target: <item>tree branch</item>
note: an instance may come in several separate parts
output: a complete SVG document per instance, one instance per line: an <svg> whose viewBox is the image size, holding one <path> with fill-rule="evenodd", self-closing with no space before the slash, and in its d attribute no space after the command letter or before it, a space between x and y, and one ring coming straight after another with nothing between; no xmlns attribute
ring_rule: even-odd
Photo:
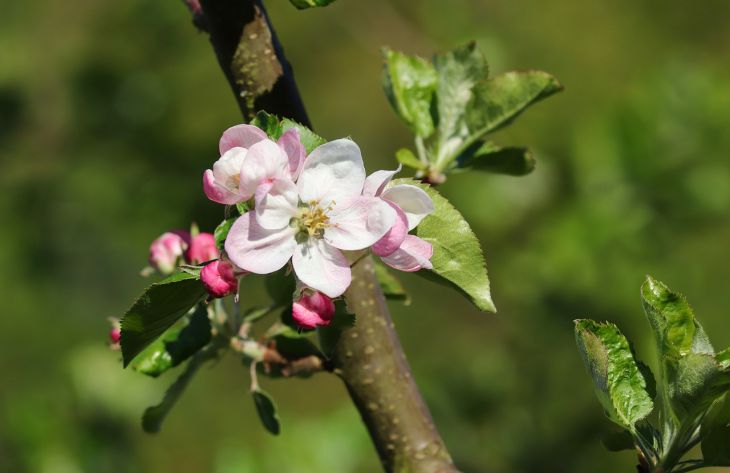
<svg viewBox="0 0 730 473"><path fill-rule="evenodd" d="M448 473L457 471L415 383L396 333L380 286L375 276L373 260L368 256L352 266L352 284L345 295L348 307L357 316L355 325L344 330L333 355L334 372L343 380L369 432L385 470L389 472L430 473ZM200 0L204 17L195 19L196 25L205 25L220 64L235 94L244 117L248 120L259 109L310 125L288 63L260 0ZM196 0L185 0L189 6Z"/></svg>

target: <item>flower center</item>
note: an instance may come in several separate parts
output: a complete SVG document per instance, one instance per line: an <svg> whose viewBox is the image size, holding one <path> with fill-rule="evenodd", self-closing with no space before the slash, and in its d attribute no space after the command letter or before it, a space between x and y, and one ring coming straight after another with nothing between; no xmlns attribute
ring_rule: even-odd
<svg viewBox="0 0 730 473"><path fill-rule="evenodd" d="M307 232L310 237L321 237L325 229L330 225L327 213L332 210L332 204L325 208L320 207L316 201L312 201L300 208L298 219L298 224L300 231Z"/></svg>

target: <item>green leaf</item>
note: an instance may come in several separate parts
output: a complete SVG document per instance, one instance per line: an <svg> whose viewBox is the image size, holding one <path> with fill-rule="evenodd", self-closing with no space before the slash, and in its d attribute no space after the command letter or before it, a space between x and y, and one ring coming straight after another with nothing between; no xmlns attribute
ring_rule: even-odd
<svg viewBox="0 0 730 473"><path fill-rule="evenodd" d="M206 296L206 292L203 286L196 276L184 272L180 272L152 285L143 293L121 319L121 344L123 359L123 363L125 367L152 342L173 325L194 306Z"/></svg>
<svg viewBox="0 0 730 473"><path fill-rule="evenodd" d="M400 148L396 153L396 158L398 162L405 166L420 170L426 169L427 166L423 163L416 157L412 151L406 148Z"/></svg>
<svg viewBox="0 0 730 473"><path fill-rule="evenodd" d="M150 345L131 362L130 367L136 371L150 376L155 377L186 360L196 353L211 341L211 327L206 307L202 304L198 304L197 308L186 325L182 329L174 327L166 331L163 335Z"/></svg>
<svg viewBox="0 0 730 473"><path fill-rule="evenodd" d="M280 137L283 132L279 118L277 116L264 111L259 111L255 116L250 123L264 131L271 139L276 140Z"/></svg>
<svg viewBox="0 0 730 473"><path fill-rule="evenodd" d="M445 282L463 293L482 311L497 312L491 297L486 266L479 241L466 220L451 204L432 187L410 179L399 179L392 181L391 185L408 184L418 186L428 193L434 204L434 212L421 221L416 230L417 236L431 243L434 252L431 261L433 268L429 271L419 271L415 274L440 282Z"/></svg>
<svg viewBox="0 0 730 473"><path fill-rule="evenodd" d="M335 1L336 0L290 0L291 3L297 8L301 10L310 8L315 7L322 7L326 6Z"/></svg>
<svg viewBox="0 0 730 473"><path fill-rule="evenodd" d="M223 249L225 241L232 225L238 218L229 218L220 223L214 230L214 236L217 248Z"/></svg>
<svg viewBox="0 0 730 473"><path fill-rule="evenodd" d="M192 378L200 367L205 361L213 359L217 357L217 349L210 346L209 348L196 354L190 361L185 368L183 372L171 386L167 390L160 404L147 408L144 413L142 419L142 426L144 431L148 433L155 433L159 431L164 420L183 393Z"/></svg>
<svg viewBox="0 0 730 473"><path fill-rule="evenodd" d="M265 428L272 434L277 435L280 433L280 423L275 403L269 394L262 390L258 389L252 392L252 394L256 409L260 419Z"/></svg>
<svg viewBox="0 0 730 473"><path fill-rule="evenodd" d="M298 130L301 141L307 153L311 153L313 149L322 144L327 143L325 139L319 136L305 126L297 122L287 118L281 120L276 116L263 111L259 111L250 123L260 128L273 140L278 140L282 134L290 129L294 128Z"/></svg>
<svg viewBox="0 0 730 473"><path fill-rule="evenodd" d="M499 147L490 142L486 142L478 141L473 151L467 150L461 154L457 165L461 168L468 168L476 170L515 176L520 176L528 174L534 170L536 163L534 158L529 149L518 147Z"/></svg>
<svg viewBox="0 0 730 473"><path fill-rule="evenodd" d="M730 396L726 395L723 399L715 403L704 419L701 428L701 447L705 464L709 466L730 466Z"/></svg>
<svg viewBox="0 0 730 473"><path fill-rule="evenodd" d="M619 432L612 432L603 436L601 441L608 451L616 452L626 450L633 450L635 447L633 437L630 432L626 430L623 430Z"/></svg>
<svg viewBox="0 0 730 473"><path fill-rule="evenodd" d="M395 111L416 135L426 138L434 132L434 121L432 115L432 102L438 83L438 78L435 68L427 61L419 57L407 55L384 47L382 51L384 60L383 85L386 95Z"/></svg>
<svg viewBox="0 0 730 473"><path fill-rule="evenodd" d="M474 98L469 104L467 112L467 123L471 135L481 137L509 124L528 107L562 90L562 85L550 74L540 71L511 71L502 74L480 83L474 89Z"/></svg>
<svg viewBox="0 0 730 473"><path fill-rule="evenodd" d="M730 348L728 348L717 354L716 357L717 362L721 365L721 369L726 370L730 369Z"/></svg>
<svg viewBox="0 0 730 473"><path fill-rule="evenodd" d="M586 366L593 379L596 393L608 417L622 427L632 430L637 422L647 417L653 409L653 403L647 389L647 382L637 364L628 342L615 325L608 323L600 323L590 320L575 320L575 329L576 341Z"/></svg>
<svg viewBox="0 0 730 473"><path fill-rule="evenodd" d="M317 328L317 332L321 351L327 358L331 358L343 331L355 325L355 315L348 312L345 302L338 299L335 303L335 315L331 323L327 326Z"/></svg>
<svg viewBox="0 0 730 473"><path fill-rule="evenodd" d="M691 353L677 360L665 360L665 366L668 382L667 388L671 405L675 413L680 419L693 418L703 412L720 396L730 388L730 372L723 371L712 355Z"/></svg>
<svg viewBox="0 0 730 473"><path fill-rule="evenodd" d="M296 288L295 281L293 275L287 274L289 270L285 266L285 268L270 274L265 277L265 287L268 294L276 304L284 306L290 306L293 299L293 294Z"/></svg>
<svg viewBox="0 0 730 473"><path fill-rule="evenodd" d="M402 300L406 302L406 304L410 303L410 297L401 282L388 270L386 266L379 262L375 262L375 273L384 294L388 299L397 300Z"/></svg>

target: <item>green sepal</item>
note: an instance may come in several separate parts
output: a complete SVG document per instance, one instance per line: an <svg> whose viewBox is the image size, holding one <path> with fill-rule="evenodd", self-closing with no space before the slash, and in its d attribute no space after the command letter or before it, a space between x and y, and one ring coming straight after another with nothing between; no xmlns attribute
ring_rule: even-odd
<svg viewBox="0 0 730 473"><path fill-rule="evenodd" d="M128 366L130 362L150 344L171 327L192 308L206 296L205 288L196 276L185 272L180 272L148 287L121 319L121 345L124 367Z"/></svg>
<svg viewBox="0 0 730 473"><path fill-rule="evenodd" d="M274 435L278 435L280 432L280 422L276 406L270 395L261 389L252 390L252 395L256 410L265 429Z"/></svg>
<svg viewBox="0 0 730 473"><path fill-rule="evenodd" d="M653 403L647 388L647 382L635 359L628 342L615 325L608 323L600 323L587 319L575 320L575 330L576 342L583 358L586 367L592 377L597 396L607 416L614 422L624 428L633 431L636 423L647 417L653 411Z"/></svg>
<svg viewBox="0 0 730 473"><path fill-rule="evenodd" d="M430 186L411 179L397 179L389 185L414 185L424 190L432 200L435 211L422 220L416 228L415 234L431 244L433 248L433 255L431 259L432 270L419 270L416 274L438 282L446 283L466 295L479 310L490 312L497 312L491 297L486 265L479 241L466 220L443 196Z"/></svg>

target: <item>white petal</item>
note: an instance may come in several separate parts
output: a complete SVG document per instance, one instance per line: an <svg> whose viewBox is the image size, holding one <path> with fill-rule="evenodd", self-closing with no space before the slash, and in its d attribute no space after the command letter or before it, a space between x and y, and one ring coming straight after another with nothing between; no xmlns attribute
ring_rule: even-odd
<svg viewBox="0 0 730 473"><path fill-rule="evenodd" d="M238 194L238 190L240 174L247 151L245 148L236 147L228 150L213 164L213 175L217 183L231 192Z"/></svg>
<svg viewBox="0 0 730 473"><path fill-rule="evenodd" d="M284 266L292 256L296 247L295 230L287 226L281 229L275 230L265 229L258 225L254 212L250 211L238 218L231 228L225 242L225 249L228 257L235 265L244 270L259 274L266 274L276 271Z"/></svg>
<svg viewBox="0 0 730 473"><path fill-rule="evenodd" d="M205 171L203 178L203 186L205 195L211 200L218 203L229 205L235 204L242 200L241 196L218 184L214 177L213 173L210 169Z"/></svg>
<svg viewBox="0 0 730 473"><path fill-rule="evenodd" d="M365 181L365 171L359 147L353 141L346 139L339 139L324 144L318 147L306 158L299 177L297 183L301 200L308 203L312 201L319 202L321 206L326 207L334 201L338 204L351 201L355 197L360 195Z"/></svg>
<svg viewBox="0 0 730 473"><path fill-rule="evenodd" d="M433 202L426 192L416 186L410 185L396 185L385 190L381 195L382 198L390 201L396 204L405 212L408 219L409 227L409 231L414 228L428 215L434 211L434 206Z"/></svg>
<svg viewBox="0 0 730 473"><path fill-rule="evenodd" d="M240 124L229 128L223 133L219 143L219 150L221 155L222 155L231 148L236 147L248 148L260 141L267 138L266 132L252 125L244 124Z"/></svg>
<svg viewBox="0 0 730 473"><path fill-rule="evenodd" d="M402 166L399 164L398 169L391 171L383 170L377 171L368 176L365 181L362 194L368 196L376 196L380 195L385 187L391 180L393 176L401 170Z"/></svg>
<svg viewBox="0 0 730 473"><path fill-rule="evenodd" d="M257 222L261 226L268 229L279 229L289 225L290 220L296 215L297 211L298 197L296 185L289 179L277 179L271 182L266 181L257 188L255 195L255 199L256 205L255 209Z"/></svg>
<svg viewBox="0 0 730 473"><path fill-rule="evenodd" d="M420 238L413 235L407 235L403 243L400 248L388 256L381 258L384 263L398 270L409 272L417 271L421 269L431 269L432 267L430 260L433 254L433 249L431 244Z"/></svg>
<svg viewBox="0 0 730 473"><path fill-rule="evenodd" d="M306 151L301 141L299 133L295 127L282 134L277 143L280 147L288 156L290 172L293 180L296 180L306 157Z"/></svg>
<svg viewBox="0 0 730 473"><path fill-rule="evenodd" d="M251 198L260 184L266 179L290 178L289 165L288 158L286 154L277 144L270 140L266 139L259 142L250 147L243 162L242 168L240 172L240 181L239 190L245 200Z"/></svg>
<svg viewBox="0 0 730 473"><path fill-rule="evenodd" d="M329 222L330 226L325 229L324 236L325 240L333 246L343 250L357 250L367 248L382 238L396 222L397 215L395 210L386 202L379 198L369 197L359 197L349 206L345 208L339 208L329 214Z"/></svg>
<svg viewBox="0 0 730 473"><path fill-rule="evenodd" d="M297 244L292 260L295 273L301 282L310 287L319 291L332 298L337 297L344 293L351 283L351 272L348 260L339 250L331 246L321 239L315 238L308 238L303 242Z"/></svg>

